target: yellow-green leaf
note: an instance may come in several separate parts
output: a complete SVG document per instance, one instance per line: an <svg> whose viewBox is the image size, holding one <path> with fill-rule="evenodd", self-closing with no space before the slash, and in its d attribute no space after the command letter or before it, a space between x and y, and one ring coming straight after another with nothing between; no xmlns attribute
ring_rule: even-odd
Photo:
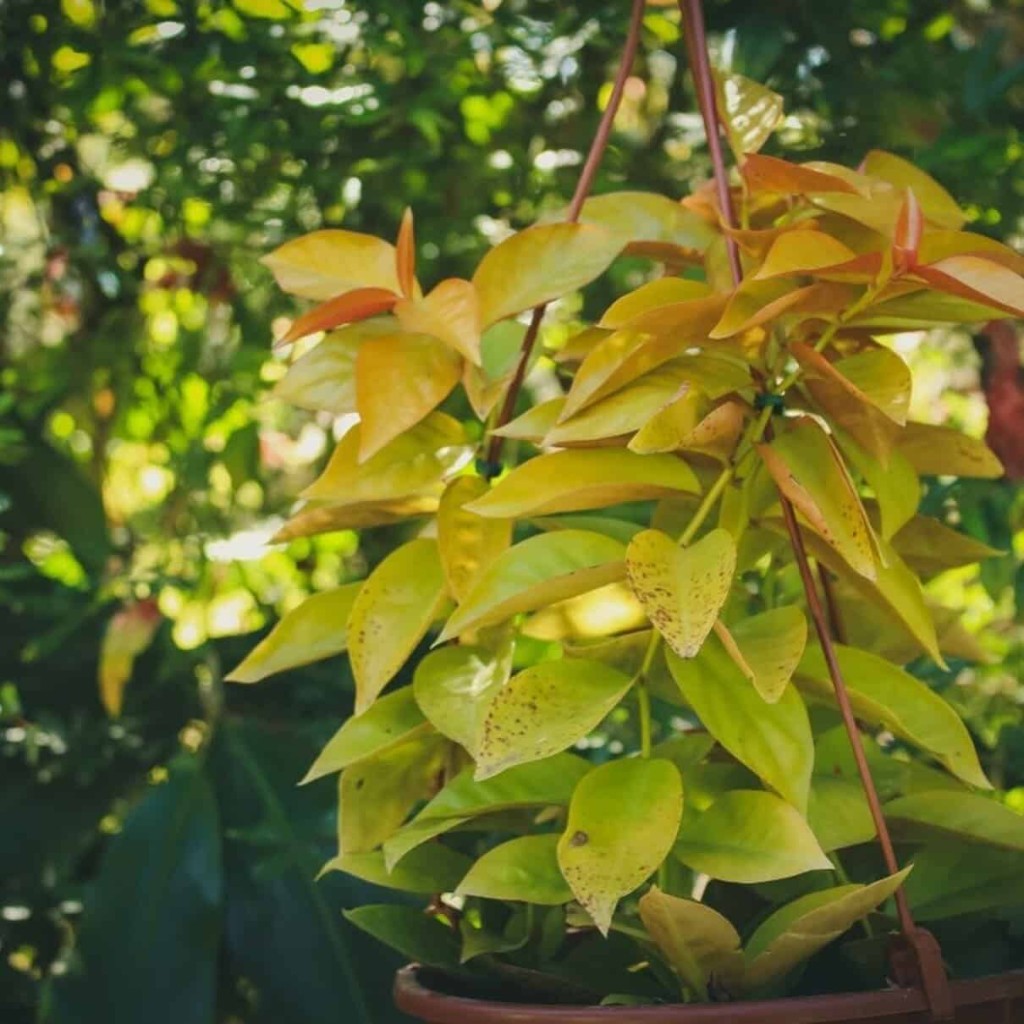
<svg viewBox="0 0 1024 1024"><path fill-rule="evenodd" d="M707 984L712 977L726 987L738 968L742 967L740 937L728 919L704 904L670 895L653 886L638 902L638 908L644 927L681 981L700 999L707 999Z"/></svg>
<svg viewBox="0 0 1024 1024"><path fill-rule="evenodd" d="M912 569L926 575L934 575L947 569L971 564L1006 553L989 546L974 538L950 527L936 519L924 516L914 516L892 539L893 547Z"/></svg>
<svg viewBox="0 0 1024 1024"><path fill-rule="evenodd" d="M302 493L303 498L333 503L337 506L400 499L438 487L444 474L465 455L465 434L461 423L444 414L434 413L387 445L378 453L363 463L358 460L362 434L358 424L351 428L338 444L321 476Z"/></svg>
<svg viewBox="0 0 1024 1024"><path fill-rule="evenodd" d="M350 655L356 689L356 714L365 712L406 661L441 610L444 599L444 582L436 540L415 539L392 551L374 570L364 583L353 604L348 626Z"/></svg>
<svg viewBox="0 0 1024 1024"><path fill-rule="evenodd" d="M714 76L717 96L730 145L737 160L741 162L747 154L757 153L782 121L784 113L784 102L782 96L759 83L740 74L716 72Z"/></svg>
<svg viewBox="0 0 1024 1024"><path fill-rule="evenodd" d="M339 849L342 854L367 852L376 848L399 828L415 805L429 796L443 767L445 740L436 734L420 735L354 763L343 770L339 780L339 802L338 823Z"/></svg>
<svg viewBox="0 0 1024 1024"><path fill-rule="evenodd" d="M816 318L832 319L848 306L856 296L856 289L846 285L830 282L819 282L798 288L784 277L762 281L750 279L742 284L732 295L720 319L708 336L712 339L724 339L759 325L785 317L795 320L812 316Z"/></svg>
<svg viewBox="0 0 1024 1024"><path fill-rule="evenodd" d="M859 779L823 775L814 775L812 782L807 819L823 850L827 852L873 841L877 832Z"/></svg>
<svg viewBox="0 0 1024 1024"><path fill-rule="evenodd" d="M471 755L476 756L482 722L493 697L508 681L511 671L511 644L505 650L496 652L477 646L460 645L443 647L427 654L416 667L413 684L416 700L423 713L440 732L462 745Z"/></svg>
<svg viewBox="0 0 1024 1024"><path fill-rule="evenodd" d="M627 501L643 500L687 493L699 493L700 487L694 472L680 459L670 455L644 457L622 449L608 448L557 452L538 456L515 468L489 491L469 504L468 510L483 516L519 517L598 508Z"/></svg>
<svg viewBox="0 0 1024 1024"><path fill-rule="evenodd" d="M665 276L648 282L616 300L603 314L598 326L609 328L620 328L635 318L653 309L708 298L709 289L706 283L677 277Z"/></svg>
<svg viewBox="0 0 1024 1024"><path fill-rule="evenodd" d="M286 374L273 389L275 396L300 408L315 411L325 411L339 416L356 412L356 356L363 341L370 337L379 336L388 326L373 320L348 326L328 334L313 348L290 365Z"/></svg>
<svg viewBox="0 0 1024 1024"><path fill-rule="evenodd" d="M451 481L442 496L437 517L437 529L442 565L450 594L458 601L466 596L481 574L510 545L512 533L512 520L483 515L466 506L492 493L486 480L475 476L462 476Z"/></svg>
<svg viewBox="0 0 1024 1024"><path fill-rule="evenodd" d="M808 416L791 422L770 442L757 446L763 461L779 489L803 515L822 539L836 550L850 567L870 580L876 577L874 534L866 513L847 470L832 441L817 423Z"/></svg>
<svg viewBox="0 0 1024 1024"><path fill-rule="evenodd" d="M838 428L833 427L837 443L850 464L874 493L880 513L881 536L888 541L915 516L921 499L921 485L916 472L908 459L898 450L890 451L886 464L863 448Z"/></svg>
<svg viewBox="0 0 1024 1024"><path fill-rule="evenodd" d="M476 751L476 779L486 779L515 765L543 759L568 748L596 728L621 700L631 685L632 678L595 660L561 659L541 662L519 673L495 693L484 715Z"/></svg>
<svg viewBox="0 0 1024 1024"><path fill-rule="evenodd" d="M735 568L736 550L731 534L717 528L688 547L681 548L665 534L656 530L646 530L636 535L626 550L626 569L630 586L652 622L672 649L682 658L691 658L697 654L712 628L731 587Z"/></svg>
<svg viewBox="0 0 1024 1024"><path fill-rule="evenodd" d="M659 194L634 191L621 191L588 198L581 209L580 220L584 223L602 226L618 238L621 244L629 242L659 242L668 243L697 252L703 251L714 238L714 231L704 219L679 203Z"/></svg>
<svg viewBox="0 0 1024 1024"><path fill-rule="evenodd" d="M271 270L279 286L285 291L305 298L326 300L347 291L363 287L377 287L399 292L395 249L391 244L373 236L345 230L332 229L314 232L290 241L263 258L262 262Z"/></svg>
<svg viewBox="0 0 1024 1024"><path fill-rule="evenodd" d="M433 514L437 510L438 499L428 494L387 501L372 501L338 505L313 502L305 505L282 526L272 537L270 543L281 543L295 539L342 530L353 530L364 529L401 522L408 524L413 519Z"/></svg>
<svg viewBox="0 0 1024 1024"><path fill-rule="evenodd" d="M807 623L802 611L794 606L784 606L742 619L728 629L729 640L720 633L720 639L743 673L753 684L765 701L775 703L780 699L804 652L807 636Z"/></svg>
<svg viewBox="0 0 1024 1024"><path fill-rule="evenodd" d="M576 787L570 803L566 826L557 848L559 866L577 901L591 916L602 933L607 935L616 904L653 874L672 848L680 822L683 802L682 781L673 763L656 759L614 760L591 770Z"/></svg>
<svg viewBox="0 0 1024 1024"><path fill-rule="evenodd" d="M928 220L944 228L959 229L967 218L950 194L930 176L908 161L891 153L880 150L872 150L864 158L860 169L865 173L888 182L901 190L912 189Z"/></svg>
<svg viewBox="0 0 1024 1024"><path fill-rule="evenodd" d="M846 885L810 894L788 904L774 913L754 932L745 949L747 968L744 978L744 988L757 989L782 976L844 933L855 923L880 905L900 887L911 868L907 868L897 874L868 885Z"/></svg>
<svg viewBox="0 0 1024 1024"><path fill-rule="evenodd" d="M674 851L679 860L694 870L724 881L751 884L787 878L812 870L831 870L832 866L803 816L793 806L772 793L758 790L735 790L723 794L706 810L699 812L686 811Z"/></svg>
<svg viewBox="0 0 1024 1024"><path fill-rule="evenodd" d="M339 854L327 862L320 870L318 878L331 871L341 871L376 885L401 891L426 895L453 891L472 862L468 857L437 843L426 844L414 851L392 870L388 872L382 850L376 850L359 853Z"/></svg>
<svg viewBox="0 0 1024 1024"><path fill-rule="evenodd" d="M911 839L934 836L941 838L954 837L961 840L1024 853L1024 816L995 799L967 792L960 793L942 789L903 796L885 805L884 812L899 837Z"/></svg>
<svg viewBox="0 0 1024 1024"><path fill-rule="evenodd" d="M353 604L362 586L361 581L322 593L312 595L283 617L272 630L226 678L230 682L254 683L270 675L339 654L347 649L347 625Z"/></svg>
<svg viewBox="0 0 1024 1024"><path fill-rule="evenodd" d="M684 659L669 651L668 665L686 703L693 709L712 736L736 758L800 811L806 809L814 758L813 740L807 711L802 698L794 687L787 687L776 704L767 704L731 658L716 635L710 635L696 658Z"/></svg>
<svg viewBox="0 0 1024 1024"><path fill-rule="evenodd" d="M842 645L836 645L836 653L856 716L860 720L888 730L897 736L919 747L940 761L950 772L971 785L986 789L991 787L980 766L976 750L966 727L954 709L924 683L885 659L871 653ZM834 694L827 667L819 647L813 646L806 651L796 674L797 685L811 696L832 704Z"/></svg>
<svg viewBox="0 0 1024 1024"><path fill-rule="evenodd" d="M843 264L855 259L856 253L830 234L812 230L793 230L779 236L771 246L761 266L753 276L757 280L764 280L776 277L812 274L817 271Z"/></svg>
<svg viewBox="0 0 1024 1024"><path fill-rule="evenodd" d="M559 869L556 851L559 836L553 833L518 837L493 848L476 861L457 887L456 894L498 900L521 901L540 906L561 905L572 900L572 894Z"/></svg>
<svg viewBox="0 0 1024 1024"><path fill-rule="evenodd" d="M599 533L580 530L565 530L536 536L515 545L498 556L484 572L448 621L439 639L445 640L471 629L476 629L502 621L514 615L580 594L623 578L625 549L621 543Z"/></svg>
<svg viewBox="0 0 1024 1024"><path fill-rule="evenodd" d="M917 472L922 475L946 475L970 478L997 479L1004 475L1004 468L998 458L984 442L951 428L915 422L908 423L897 439L898 450L906 457Z"/></svg>
<svg viewBox="0 0 1024 1024"><path fill-rule="evenodd" d="M629 449L641 454L675 451L686 451L707 455L721 462L727 462L734 452L743 430L749 406L737 399L726 400L706 413L703 417L694 422L697 409L704 409L704 395L691 391L653 415L629 442Z"/></svg>
<svg viewBox="0 0 1024 1024"><path fill-rule="evenodd" d="M481 261L473 277L473 284L479 300L480 318L483 327L581 288L603 272L622 248L623 239L610 231L594 224L560 223L534 226L517 233L490 250Z"/></svg>
<svg viewBox="0 0 1024 1024"><path fill-rule="evenodd" d="M518 766L488 780L474 780L472 768L467 768L448 783L412 821L385 843L386 861L390 868L411 851L431 839L482 816L509 810L564 806L568 803L577 783L590 769L589 763L576 755L564 753L540 762L533 762Z"/></svg>
<svg viewBox="0 0 1024 1024"><path fill-rule="evenodd" d="M355 762L386 751L407 739L414 730L427 731L429 727L415 701L411 686L379 698L364 714L352 717L344 723L322 750L301 782L304 784L342 769Z"/></svg>
<svg viewBox="0 0 1024 1024"><path fill-rule="evenodd" d="M421 421L443 401L461 379L462 357L442 341L428 334L396 333L365 340L356 354L356 389L357 409L360 416L360 461L364 463L402 433Z"/></svg>

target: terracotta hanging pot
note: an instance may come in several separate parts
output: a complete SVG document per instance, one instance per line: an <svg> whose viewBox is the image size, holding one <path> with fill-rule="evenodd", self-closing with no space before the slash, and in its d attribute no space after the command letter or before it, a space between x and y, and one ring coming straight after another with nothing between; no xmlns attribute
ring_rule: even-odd
<svg viewBox="0 0 1024 1024"><path fill-rule="evenodd" d="M396 1006L415 1019L432 1024L872 1024L927 1024L931 1020L923 991L901 987L879 991L709 1005L674 1005L635 1007L560 1006L488 1001L449 994L432 987L430 973L413 965L398 971L395 987ZM987 977L953 982L951 988L956 1011L953 1024L1020 1024L1024 1019L1024 969Z"/></svg>

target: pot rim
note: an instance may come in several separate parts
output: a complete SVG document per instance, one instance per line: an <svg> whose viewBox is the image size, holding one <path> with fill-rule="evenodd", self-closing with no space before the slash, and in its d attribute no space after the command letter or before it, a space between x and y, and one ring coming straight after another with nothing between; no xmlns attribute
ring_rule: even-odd
<svg viewBox="0 0 1024 1024"><path fill-rule="evenodd" d="M420 980L420 965L410 964L396 973L394 992L397 1008L430 1024L456 1024L468 1021L479 1024L592 1024L617 1010L628 1012L630 1024L743 1024L823 1024L828 1021L884 1020L914 1013L926 1014L928 1007L922 990L899 988L862 992L734 1002L725 1004L674 1004L632 1007L573 1006L499 1002L445 994L430 988ZM957 1007L998 1003L1024 997L1024 968L996 975L955 981L950 985Z"/></svg>

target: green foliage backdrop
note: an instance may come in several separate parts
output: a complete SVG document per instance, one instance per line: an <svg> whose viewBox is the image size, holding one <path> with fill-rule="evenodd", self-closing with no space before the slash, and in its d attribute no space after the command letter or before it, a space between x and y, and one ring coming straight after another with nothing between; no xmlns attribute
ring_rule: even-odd
<svg viewBox="0 0 1024 1024"><path fill-rule="evenodd" d="M363 896L338 875L311 881L334 847L332 784L293 786L351 704L348 670L331 661L253 692L222 687L220 678L275 616L311 592L363 574L387 546L387 535L346 533L269 548L265 540L328 453L333 424L290 412L269 394L282 369L269 350L276 319L294 314L257 259L284 239L326 225L392 235L406 203L415 208L421 265L435 278L464 272L502 234L564 204L606 94L628 11L620 0L380 0L9 0L0 7L0 591L0 814L0 1006L4 1021L329 1021L345 1006L356 1021L387 1021L389 962L352 933L339 911ZM1017 242L1024 210L1024 15L1013 1L708 2L717 60L782 92L790 112L774 151L855 163L874 145L908 155L942 181L975 216L974 229ZM596 189L647 188L678 195L708 171L673 5L650 4L642 52ZM1024 786L1024 730L1020 688L1024 575L1011 557L939 581L970 597L968 655L934 685L953 684L1003 786ZM953 419L980 433L988 412L969 338L907 339L907 353L927 383L916 399L926 419ZM1020 492L1003 481L932 494L936 509L955 508L967 531L1001 549L1022 551ZM572 311L546 330L568 331Z"/></svg>

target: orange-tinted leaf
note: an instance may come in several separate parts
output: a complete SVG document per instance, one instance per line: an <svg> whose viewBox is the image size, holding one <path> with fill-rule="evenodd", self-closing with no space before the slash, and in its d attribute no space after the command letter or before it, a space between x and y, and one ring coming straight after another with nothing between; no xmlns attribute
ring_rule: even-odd
<svg viewBox="0 0 1024 1024"><path fill-rule="evenodd" d="M856 257L856 253L828 234L816 231L800 230L787 232L776 239L754 278L760 280L786 275L812 274L818 270L844 264Z"/></svg>
<svg viewBox="0 0 1024 1024"><path fill-rule="evenodd" d="M705 283L677 277L662 277L648 282L617 300L609 307L600 321L600 327L613 328L621 327L636 317L651 310L665 306L708 297L709 289Z"/></svg>
<svg viewBox="0 0 1024 1024"><path fill-rule="evenodd" d="M399 322L406 331L433 335L443 341L478 367L481 362L481 336L477 296L473 285L464 279L450 278L441 282L424 297L417 300L402 300L396 304L394 311Z"/></svg>
<svg viewBox="0 0 1024 1024"><path fill-rule="evenodd" d="M1008 268L987 258L967 255L948 257L930 265L916 267L915 274L939 290L1011 313L1016 316L1024 316L1024 278Z"/></svg>
<svg viewBox="0 0 1024 1024"><path fill-rule="evenodd" d="M962 255L973 255L983 257L1007 267L1019 273L1024 273L1024 257L1008 246L992 238L967 231L938 230L926 232L922 239L919 251L919 264L933 264L949 256Z"/></svg>
<svg viewBox="0 0 1024 1024"><path fill-rule="evenodd" d="M751 192L767 192L783 195L796 195L831 192L843 192L857 195L857 189L843 178L773 157L751 153L743 162L741 170Z"/></svg>
<svg viewBox="0 0 1024 1024"><path fill-rule="evenodd" d="M792 422L770 442L757 446L761 456L779 489L804 516L818 534L839 552L845 561L868 580L876 577L874 534L863 506L847 470L832 440L812 418L803 417Z"/></svg>
<svg viewBox="0 0 1024 1024"><path fill-rule="evenodd" d="M904 271L912 269L916 266L923 232L923 213L917 198L912 188L907 188L897 221L893 242L893 247L897 268Z"/></svg>
<svg viewBox="0 0 1024 1024"><path fill-rule="evenodd" d="M430 335L398 333L368 340L361 345L356 358L356 386L357 408L361 419L359 459L363 462L430 413L445 399L461 378L462 358L442 341Z"/></svg>
<svg viewBox="0 0 1024 1024"><path fill-rule="evenodd" d="M314 232L288 242L263 258L262 262L271 270L278 284L284 291L305 298L323 301L345 292L363 288L378 288L397 293L399 287L394 246L380 239L366 234L344 230L331 229Z"/></svg>
<svg viewBox="0 0 1024 1024"><path fill-rule="evenodd" d="M162 618L155 601L149 599L124 606L110 619L103 637L100 654L98 680L100 697L105 709L111 717L116 718L121 714L124 690L131 677L135 660L150 644Z"/></svg>
<svg viewBox="0 0 1024 1024"><path fill-rule="evenodd" d="M481 324L485 327L495 322L579 289L602 273L622 248L622 239L612 232L596 225L563 223L532 226L508 238L487 253L481 261L473 277L473 284L479 296Z"/></svg>
<svg viewBox="0 0 1024 1024"><path fill-rule="evenodd" d="M415 239L413 214L411 208L405 208L396 243L396 275L398 279L401 293L408 298L413 296L415 292Z"/></svg>
<svg viewBox="0 0 1024 1024"><path fill-rule="evenodd" d="M393 308L398 298L394 293L384 289L372 287L354 290L332 298L296 318L285 334L275 343L275 347L286 345L315 332L331 330L342 325L388 312Z"/></svg>
<svg viewBox="0 0 1024 1024"><path fill-rule="evenodd" d="M901 189L912 189L927 219L944 228L959 229L966 220L966 216L949 193L931 177L911 163L891 153L879 150L871 150L865 158L860 169L870 176L881 179Z"/></svg>

